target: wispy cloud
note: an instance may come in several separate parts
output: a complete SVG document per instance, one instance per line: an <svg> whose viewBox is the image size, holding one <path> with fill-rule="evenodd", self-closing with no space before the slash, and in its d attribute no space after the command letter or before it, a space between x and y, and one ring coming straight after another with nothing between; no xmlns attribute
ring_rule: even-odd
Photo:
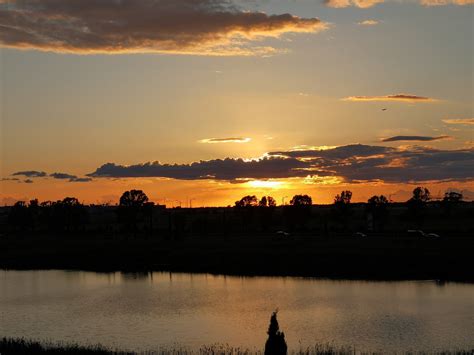
<svg viewBox="0 0 474 355"><path fill-rule="evenodd" d="M85 4L84 0L10 0L0 2L0 43L4 46L25 49L84 54L105 53L109 54L126 53L154 53L216 55L241 55L270 54L276 52L276 48L255 46L254 42L263 38L278 37L287 33L315 33L326 29L328 25L316 18L301 18L290 14L270 15L261 12L247 11L236 6L229 0L180 0L166 1L144 0L139 1L127 0L88 0Z"/></svg>
<svg viewBox="0 0 474 355"><path fill-rule="evenodd" d="M365 26L374 26L379 24L380 22L378 20L374 20L368 19L370 20L365 20L357 23L360 25Z"/></svg>
<svg viewBox="0 0 474 355"><path fill-rule="evenodd" d="M460 125L474 125L474 118L465 118L463 119L443 119L442 121L447 124Z"/></svg>
<svg viewBox="0 0 474 355"><path fill-rule="evenodd" d="M370 8L378 4L386 2L385 0L324 0L324 2L328 7L337 8L357 7L358 8L365 9ZM419 0L419 3L424 6L435 6L454 5L458 5L462 6L467 5L474 4L474 0Z"/></svg>
<svg viewBox="0 0 474 355"><path fill-rule="evenodd" d="M385 1L383 0L325 0L325 4L330 7L337 8L343 8L352 6L365 9L365 8L369 8L374 6L377 4L382 3Z"/></svg>
<svg viewBox="0 0 474 355"><path fill-rule="evenodd" d="M53 173L48 176L55 178L53 179L60 179L65 180L77 178L77 176L68 174L66 173Z"/></svg>
<svg viewBox="0 0 474 355"><path fill-rule="evenodd" d="M352 96L341 99L345 101L364 102L379 101L388 102L392 101L399 102L408 102L412 103L419 102L435 102L439 100L433 98L415 95L410 94L406 94L400 93L402 94L398 94L379 96Z"/></svg>
<svg viewBox="0 0 474 355"><path fill-rule="evenodd" d="M401 135L399 136L395 136L387 138L382 139L381 141L384 142L407 141L435 141L442 140L451 139L454 137L446 135L436 136L435 137L431 136L413 136Z"/></svg>
<svg viewBox="0 0 474 355"><path fill-rule="evenodd" d="M474 4L474 0L421 0L420 3L425 6L437 6L454 5L458 5L462 6L472 4Z"/></svg>
<svg viewBox="0 0 474 355"><path fill-rule="evenodd" d="M200 143L210 144L227 143L247 143L251 141L251 138L239 137L229 137L227 138L210 138L204 139L197 141Z"/></svg>
<svg viewBox="0 0 474 355"><path fill-rule="evenodd" d="M89 177L79 177L66 173L55 172L48 175L45 171L39 171L31 170L29 171L21 171L11 174L11 176L23 176L28 178L27 180L31 180L32 183L34 181L30 179L37 178L50 177L54 179L63 180L67 180L70 182L88 182L93 180ZM2 179L2 181L15 180L15 178L11 178L9 179ZM27 182L26 179L24 182Z"/></svg>
<svg viewBox="0 0 474 355"><path fill-rule="evenodd" d="M12 176L22 176L31 178L36 177L46 177L48 173L41 171L29 170L31 171L21 171L13 173Z"/></svg>
<svg viewBox="0 0 474 355"><path fill-rule="evenodd" d="M72 175L67 173L60 173L56 172L49 175L51 177L55 179L62 180L67 180L70 182L88 182L92 181L92 178L88 177L77 177L76 175Z"/></svg>
<svg viewBox="0 0 474 355"><path fill-rule="evenodd" d="M69 180L69 182L79 183L90 182L93 180L92 178L88 177L76 177L74 178Z"/></svg>
<svg viewBox="0 0 474 355"><path fill-rule="evenodd" d="M20 181L20 179L18 178L1 178L0 181Z"/></svg>

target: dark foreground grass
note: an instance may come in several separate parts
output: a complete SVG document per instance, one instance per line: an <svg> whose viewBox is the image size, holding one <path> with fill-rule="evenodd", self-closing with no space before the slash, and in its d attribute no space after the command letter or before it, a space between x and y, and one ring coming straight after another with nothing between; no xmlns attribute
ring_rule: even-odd
<svg viewBox="0 0 474 355"><path fill-rule="evenodd" d="M45 342L41 342L16 338L0 338L0 355L21 354L46 354L59 355L66 354L77 355L81 354L88 355L122 355L143 354L150 355L154 354L159 355L163 354L180 355L194 354L205 355L238 355L263 354L263 351L246 349L239 347L232 347L226 344L216 344L207 346L203 346L198 350L192 350L178 345L171 348L161 348L153 351L137 352L114 350L98 345L81 346L76 344L72 344ZM291 351L290 354L299 355L339 355L354 354L379 354L384 352L367 352L359 351L352 347L340 347L329 344L317 344L313 346L295 351ZM470 350L456 350L437 352L434 354L443 355L474 355L474 349ZM430 352L416 351L405 351L404 354L416 355L431 354Z"/></svg>
<svg viewBox="0 0 474 355"><path fill-rule="evenodd" d="M2 338L0 341L0 355L17 354L69 354L73 355L84 354L105 355L118 354L116 355L134 354L131 352L113 351L99 345L89 346L81 346L74 344L56 343L31 341L31 340L7 338Z"/></svg>

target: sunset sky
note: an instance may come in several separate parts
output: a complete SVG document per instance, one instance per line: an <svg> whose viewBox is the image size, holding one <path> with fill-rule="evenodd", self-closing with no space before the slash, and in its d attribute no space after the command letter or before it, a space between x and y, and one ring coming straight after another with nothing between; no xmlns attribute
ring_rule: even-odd
<svg viewBox="0 0 474 355"><path fill-rule="evenodd" d="M330 203L336 193L349 188L355 201L365 201L374 194L384 194L399 202L408 199L414 186L427 186L435 197L449 189L462 191L467 199L474 199L474 0L239 0L140 0L0 0L1 124L0 205L28 199L55 200L72 195L87 203L116 203L124 190L135 188L144 190L152 201L169 205L217 206L228 205L246 194L273 195L280 204L299 192L311 195L315 203Z"/></svg>

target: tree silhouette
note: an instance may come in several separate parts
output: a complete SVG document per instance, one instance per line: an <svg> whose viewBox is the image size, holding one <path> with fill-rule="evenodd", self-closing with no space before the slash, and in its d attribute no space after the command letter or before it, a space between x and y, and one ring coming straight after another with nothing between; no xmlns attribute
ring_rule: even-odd
<svg viewBox="0 0 474 355"><path fill-rule="evenodd" d="M345 190L347 191L342 191L340 195L339 194L335 196L334 200L334 204L337 205L348 205L351 203L352 193L351 191Z"/></svg>
<svg viewBox="0 0 474 355"><path fill-rule="evenodd" d="M270 196L264 196L260 199L259 204L259 211L258 213L261 227L266 232L273 223L273 221L274 207L276 206L276 202L274 198Z"/></svg>
<svg viewBox="0 0 474 355"><path fill-rule="evenodd" d="M240 215L241 221L241 225L244 231L250 230L254 220L254 207L259 206L259 201L255 195L247 195L242 198L238 201L235 202L235 207L239 210L238 215Z"/></svg>
<svg viewBox="0 0 474 355"><path fill-rule="evenodd" d="M348 220L350 213L350 206L352 195L351 191L346 190L341 192L341 194L336 195L334 199L335 213L336 218L341 225L342 225L344 230L346 230L348 225Z"/></svg>
<svg viewBox="0 0 474 355"><path fill-rule="evenodd" d="M407 201L408 207L408 218L414 222L418 228L421 228L423 221L423 210L427 202L431 199L430 195L430 191L426 188L422 187L418 187L413 190L413 195L411 199Z"/></svg>
<svg viewBox="0 0 474 355"><path fill-rule="evenodd" d="M290 205L295 206L311 206L312 204L312 199L310 196L306 195L294 195L290 202Z"/></svg>
<svg viewBox="0 0 474 355"><path fill-rule="evenodd" d="M40 216L40 207L38 199L32 199L34 200L30 200L28 207L30 221L30 226L34 231L38 225Z"/></svg>
<svg viewBox="0 0 474 355"><path fill-rule="evenodd" d="M125 191L122 195L119 202L119 207L117 211L119 219L122 222L126 229L133 230L135 233L137 229L137 224L145 206L149 200L146 194L141 190L131 190L129 191Z"/></svg>
<svg viewBox="0 0 474 355"><path fill-rule="evenodd" d="M368 205L372 210L376 210L378 208L384 208L386 207L388 203L388 199L383 195L381 195L379 196L375 195L368 199Z"/></svg>
<svg viewBox="0 0 474 355"><path fill-rule="evenodd" d="M413 195L411 199L409 200L415 203L424 204L428 202L431 198L430 195L430 191L426 188L420 187L418 187L413 190Z"/></svg>
<svg viewBox="0 0 474 355"><path fill-rule="evenodd" d="M258 200L256 196L254 195L249 195L245 196L238 201L235 202L235 207L253 207L258 205Z"/></svg>
<svg viewBox="0 0 474 355"><path fill-rule="evenodd" d="M120 206L125 207L142 207L149 200L146 194L141 190L131 190L123 193L120 199L119 204Z"/></svg>
<svg viewBox="0 0 474 355"><path fill-rule="evenodd" d="M453 211L452 212L453 207L463 201L463 197L462 193L458 193L453 191L446 191L444 197L442 201L442 206L444 207L445 213L445 214L449 216L451 215Z"/></svg>
<svg viewBox="0 0 474 355"><path fill-rule="evenodd" d="M65 231L77 230L79 226L85 224L87 217L87 210L84 205L81 204L77 198L73 197L67 197L62 200L52 203L51 207L52 211L51 216L53 225L55 229L60 230L67 230Z"/></svg>
<svg viewBox="0 0 474 355"><path fill-rule="evenodd" d="M460 202L463 200L463 196L462 193L460 193L452 191L446 191L443 200L443 202L450 203L455 203Z"/></svg>
<svg viewBox="0 0 474 355"><path fill-rule="evenodd" d="M308 195L295 195L290 201L290 206L285 206L285 215L288 219L289 225L290 230L294 230L296 226L296 228L301 229L305 229L307 223L310 218L311 214L312 198Z"/></svg>
<svg viewBox="0 0 474 355"><path fill-rule="evenodd" d="M383 229L387 215L387 207L389 203L388 199L383 195L379 196L375 195L368 199L367 208L368 212L372 214L372 216L375 220L375 224L377 225L378 229Z"/></svg>
<svg viewBox="0 0 474 355"><path fill-rule="evenodd" d="M265 346L265 350L264 355L287 355L287 345L285 339L284 333L279 331L279 325L277 319L277 311L273 312L270 320L270 324L267 332L268 336Z"/></svg>
<svg viewBox="0 0 474 355"><path fill-rule="evenodd" d="M259 206L262 207L274 207L276 206L276 202L274 198L270 196L263 196L259 202Z"/></svg>

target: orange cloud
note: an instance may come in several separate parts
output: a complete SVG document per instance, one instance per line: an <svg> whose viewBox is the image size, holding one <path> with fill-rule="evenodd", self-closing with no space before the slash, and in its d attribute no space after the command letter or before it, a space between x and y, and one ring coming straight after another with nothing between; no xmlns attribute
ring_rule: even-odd
<svg viewBox="0 0 474 355"><path fill-rule="evenodd" d="M199 140L199 143L215 144L222 143L247 143L251 141L251 138L237 137L231 137L227 138L210 138Z"/></svg>
<svg viewBox="0 0 474 355"><path fill-rule="evenodd" d="M419 102L434 102L439 100L432 98L414 95L406 94L392 94L394 95L376 96L354 96L343 98L344 101L368 102L373 101L383 101L387 102L391 101L406 102L412 102L410 103Z"/></svg>
<svg viewBox="0 0 474 355"><path fill-rule="evenodd" d="M325 3L327 6L335 8L343 8L352 6L365 9L365 8L369 8L374 6L377 4L382 3L385 1L383 0L326 0Z"/></svg>
<svg viewBox="0 0 474 355"><path fill-rule="evenodd" d="M69 53L87 54L100 53L114 54L121 53L154 53L212 55L263 55L278 52L274 47L254 46L252 42L271 37L278 37L287 33L315 33L326 29L327 25L316 18L301 18L290 14L270 15L260 12L245 11L237 8L228 1L204 0L140 1L91 0L85 5L83 0L45 0L41 1L29 0L11 0L7 2L0 1L0 43L7 47Z"/></svg>
<svg viewBox="0 0 474 355"><path fill-rule="evenodd" d="M344 8L353 6L359 8L364 9L371 8L377 4L382 3L386 0L324 0L325 4L330 7L337 8ZM459 6L474 4L474 0L420 0L420 4L424 6L438 6L451 5L461 5Z"/></svg>
<svg viewBox="0 0 474 355"><path fill-rule="evenodd" d="M379 24L379 21L375 20L365 20L363 21L362 21L358 23L359 25L368 26L373 26Z"/></svg>
<svg viewBox="0 0 474 355"><path fill-rule="evenodd" d="M443 119L442 121L445 123L449 124L466 125L474 125L474 118L467 118L463 119Z"/></svg>
<svg viewBox="0 0 474 355"><path fill-rule="evenodd" d="M462 6L472 4L474 4L474 0L421 0L421 4L425 6L442 6L451 4L454 5L458 5Z"/></svg>

